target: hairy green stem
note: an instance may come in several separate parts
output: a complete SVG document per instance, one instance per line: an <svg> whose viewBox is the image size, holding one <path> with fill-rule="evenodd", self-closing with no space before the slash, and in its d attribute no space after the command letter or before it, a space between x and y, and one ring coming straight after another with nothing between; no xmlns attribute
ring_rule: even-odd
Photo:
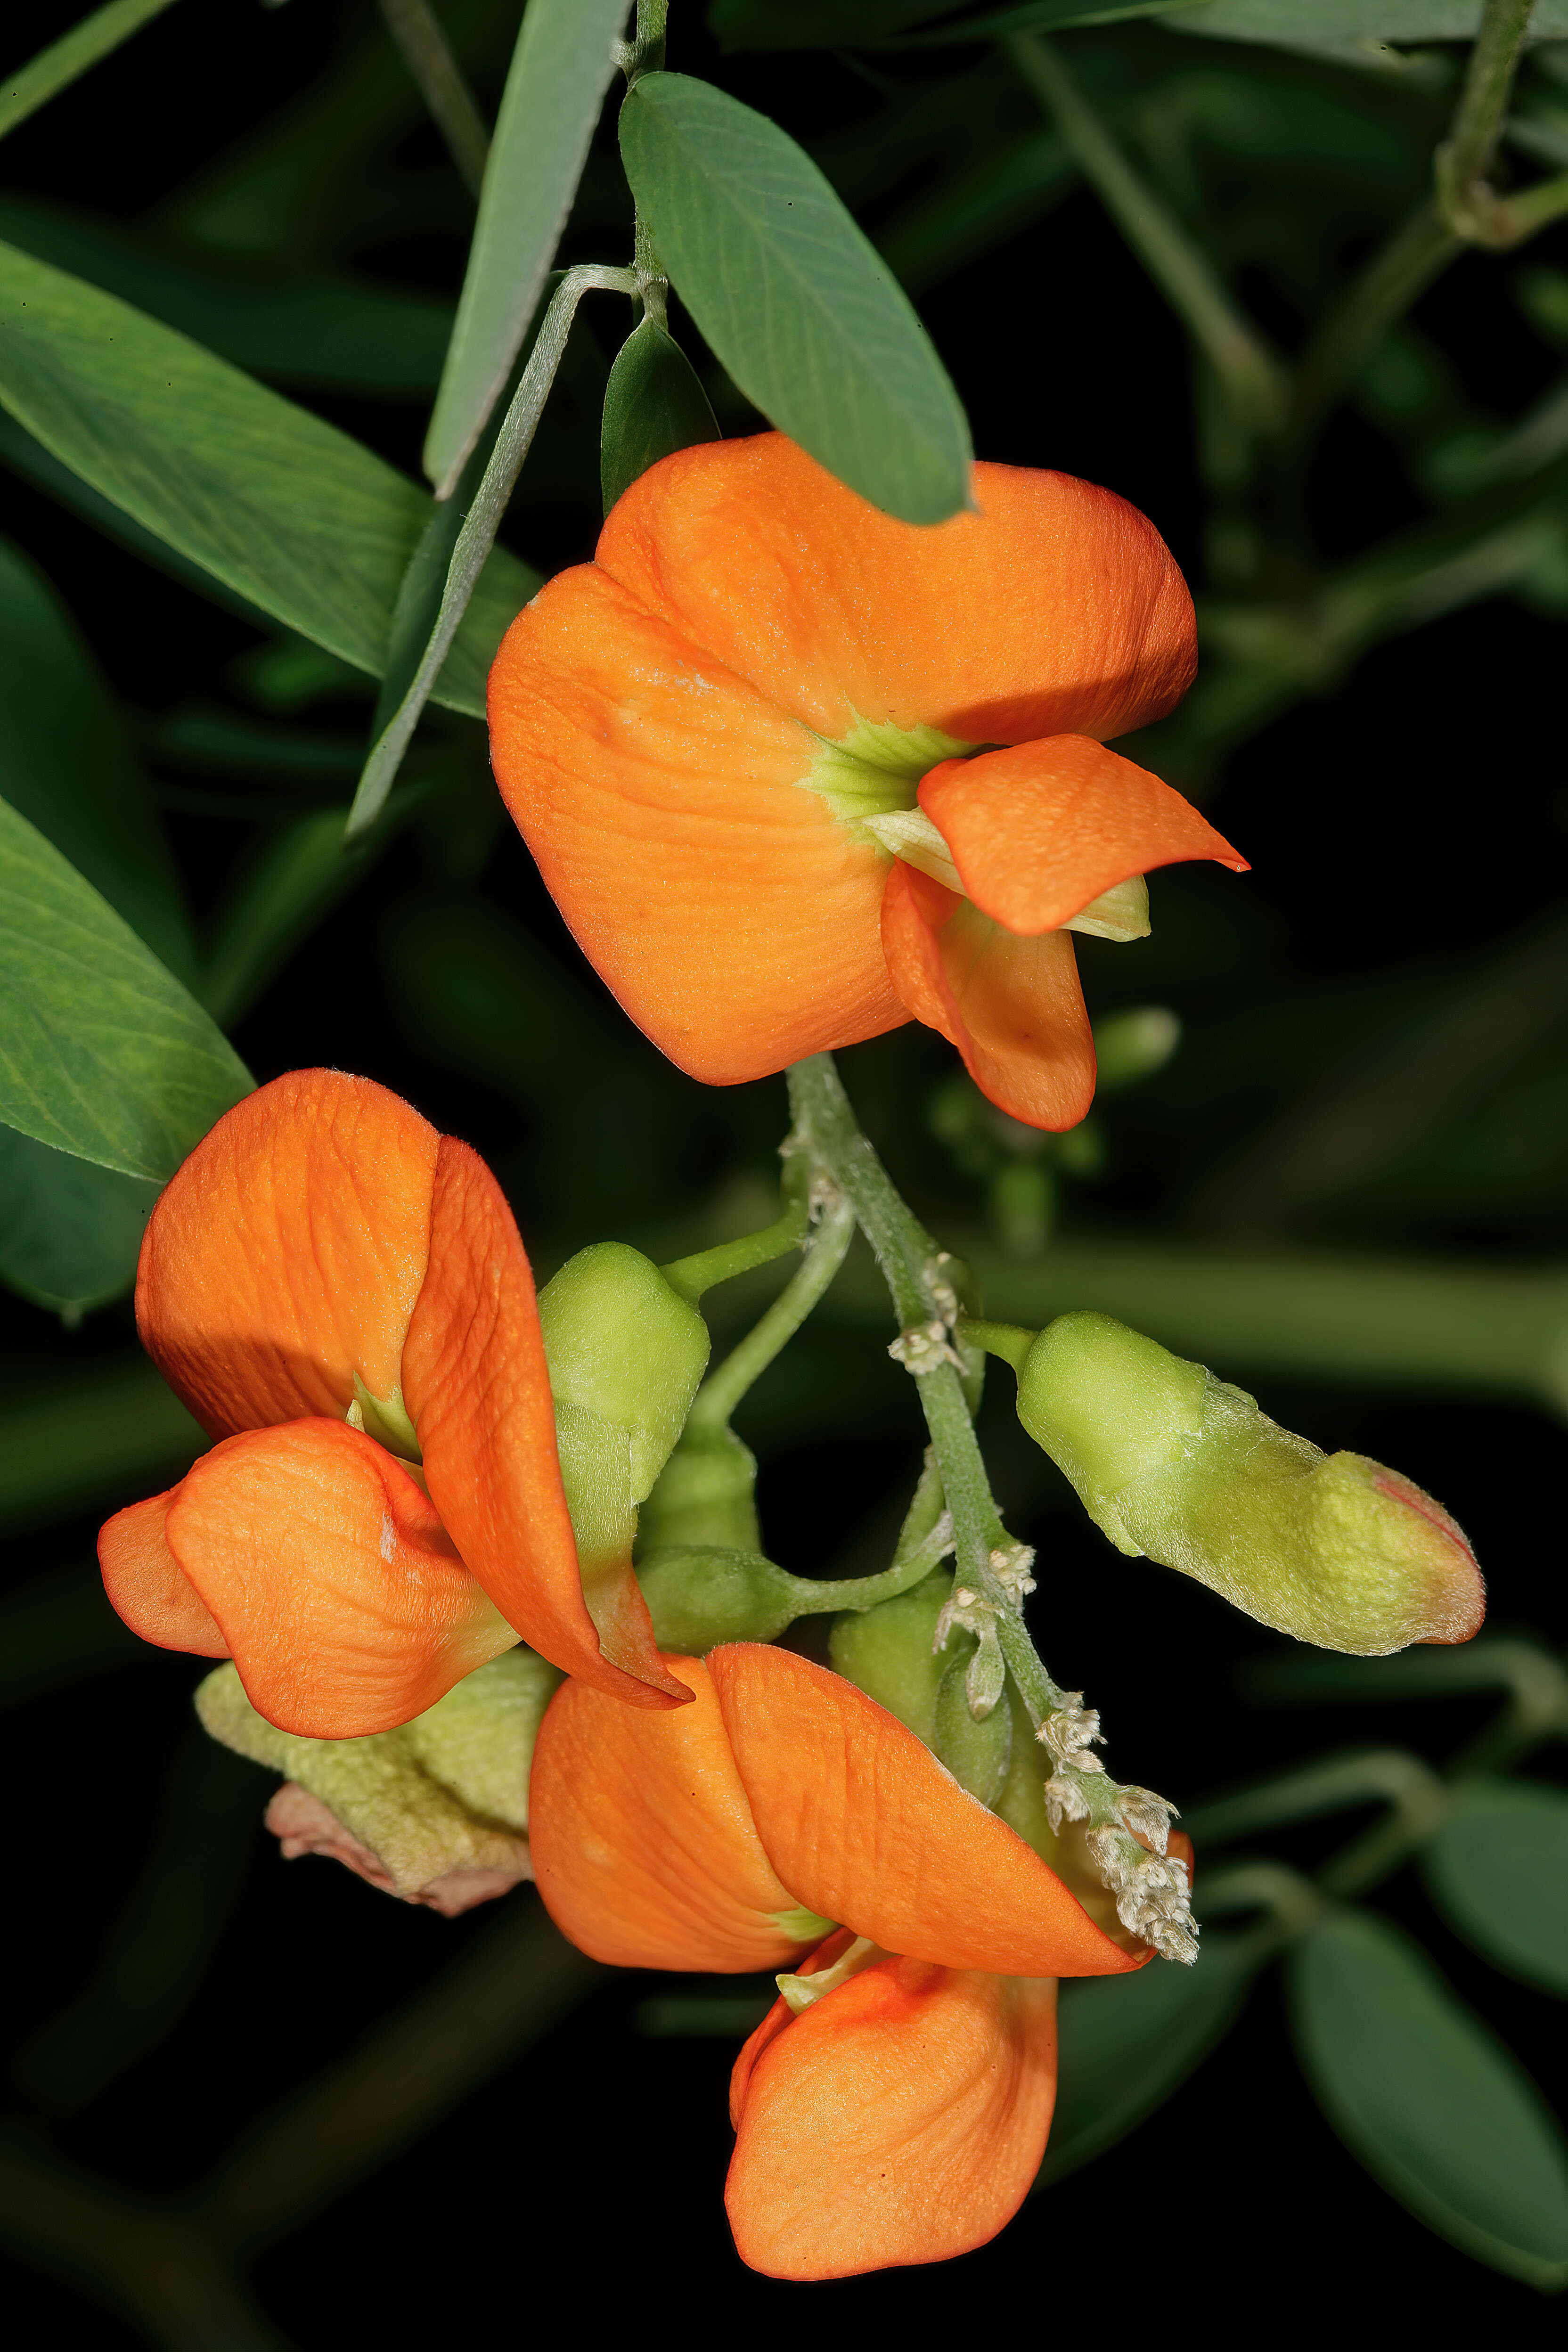
<svg viewBox="0 0 1568 2352"><path fill-rule="evenodd" d="M489 148L489 134L444 31L427 0L379 0L380 11L442 137L460 177L476 202L480 194Z"/></svg>
<svg viewBox="0 0 1568 2352"><path fill-rule="evenodd" d="M1258 429L1272 429L1285 411L1287 383L1283 366L1237 305L1206 256L1169 207L1135 172L1050 47L1037 35L1020 31L1001 43L1023 79L1052 116L1068 147L1128 243L1210 363L1240 420Z"/></svg>
<svg viewBox="0 0 1568 2352"><path fill-rule="evenodd" d="M1510 206L1490 186L1485 176L1492 159L1535 0L1486 0L1478 37L1471 50L1448 137L1434 156L1434 189L1438 214L1453 235L1473 244L1508 244L1515 241L1506 216Z"/></svg>
<svg viewBox="0 0 1568 2352"><path fill-rule="evenodd" d="M767 1265L801 1246L808 1232L810 1210L806 1188L790 1181L786 1167L785 1202L779 1217L756 1232L667 1264L660 1269L668 1282L693 1305L699 1304L705 1292L715 1285Z"/></svg>
<svg viewBox="0 0 1568 2352"><path fill-rule="evenodd" d="M740 1402L799 1328L828 1287L842 1263L855 1231L855 1209L842 1195L824 1205L820 1220L806 1246L803 1264L753 1328L702 1384L692 1405L686 1426L700 1431L726 1427Z"/></svg>

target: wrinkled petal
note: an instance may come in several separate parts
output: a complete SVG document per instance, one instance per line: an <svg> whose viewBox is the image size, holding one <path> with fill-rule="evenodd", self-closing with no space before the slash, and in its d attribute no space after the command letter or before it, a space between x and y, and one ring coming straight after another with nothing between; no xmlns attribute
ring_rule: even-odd
<svg viewBox="0 0 1568 2352"><path fill-rule="evenodd" d="M617 503L598 542L595 564L647 608L812 730L837 740L859 721L934 727L966 741L1011 743L1070 730L1104 739L1145 723L1173 707L1190 682L1196 657L1192 602L1173 559L1149 521L1115 494L1058 474L983 463L973 469L977 512L927 528L891 520L844 487L783 436L767 434L687 449L651 467Z"/></svg>
<svg viewBox="0 0 1568 2352"><path fill-rule="evenodd" d="M1055 1985L957 1970L892 1958L865 1970L780 2027L771 2016L737 2063L737 2144L726 2187L726 2204L739 2252L752 2268L780 2279L820 2279L946 2259L986 2242L1010 2220L1029 2190L1044 2152L1056 2090Z"/></svg>
<svg viewBox="0 0 1568 2352"><path fill-rule="evenodd" d="M530 1841L540 1891L555 1922L580 1949L614 1965L729 1972L780 1968L819 1927L795 1918L795 1899L774 1874L758 1837L708 1673L700 1661L672 1656L668 1668L694 1696L693 1703L665 1714L632 1709L575 1680L554 1696L537 1737L530 1781Z"/></svg>
<svg viewBox="0 0 1568 2352"><path fill-rule="evenodd" d="M456 1555L425 1493L395 1456L342 1422L319 1418L241 1434L216 1446L189 1472L169 1504L165 1530L169 1551L218 1627L253 1706L279 1728L308 1737L340 1739L390 1729L426 1709L467 1675L512 1645L515 1635Z"/></svg>
<svg viewBox="0 0 1568 2352"><path fill-rule="evenodd" d="M877 947L876 917L886 858L837 819L818 793L801 786L822 746L768 692L747 684L591 565L555 577L511 626L490 676L489 713L494 769L506 803L579 943L631 1017L671 1061L709 1084L740 1083L771 1072L809 1053L879 1034L903 1019Z"/></svg>
<svg viewBox="0 0 1568 2352"><path fill-rule="evenodd" d="M1024 1840L966 1792L912 1733L851 1684L791 1653L757 1643L717 1647L707 1662L758 1835L773 1867L795 1901L893 1951L954 1968L1032 1977L1113 1974L1141 1965L1149 1954L1120 1951Z"/></svg>
<svg viewBox="0 0 1568 2352"><path fill-rule="evenodd" d="M181 1167L153 1211L141 1257L135 1304L141 1337L170 1384L213 1438L319 1414L343 1414L355 1397L355 1373L375 1397L396 1391L404 1336L425 1275L437 1131L396 1096L370 1081L327 1070L289 1073L229 1110Z"/></svg>
<svg viewBox="0 0 1568 2352"><path fill-rule="evenodd" d="M919 802L948 843L965 891L980 910L1016 934L1037 934L1056 929L1114 885L1167 864L1210 857L1242 872L1247 864L1182 796L1153 775L1084 735L1070 733L965 760L949 760L927 773L919 788Z"/></svg>
<svg viewBox="0 0 1568 2352"><path fill-rule="evenodd" d="M118 1512L100 1531L98 1553L107 1595L117 1614L138 1636L154 1645L204 1656L226 1658L229 1654L225 1636L211 1613L185 1577L167 1542L166 1518L178 1487Z"/></svg>
<svg viewBox="0 0 1568 2352"><path fill-rule="evenodd" d="M457 1547L489 1596L527 1643L558 1666L638 1705L684 1705L686 1693L661 1667L646 1607L628 1563L609 1562L585 1595L559 1470L552 1402L531 1269L511 1214L491 1172L468 1146L443 1137L437 1158L429 1209L430 1269L409 1326L401 1363L405 1398L418 1433L430 1496Z"/></svg>
<svg viewBox="0 0 1568 2352"><path fill-rule="evenodd" d="M998 1108L1026 1125L1059 1131L1084 1118L1092 1099L1096 1066L1093 1042L1069 934L1058 930L1023 939L1005 929L964 898L899 859L889 875L883 899L881 931L885 958L898 992L912 1015L956 1045L974 1082Z"/></svg>

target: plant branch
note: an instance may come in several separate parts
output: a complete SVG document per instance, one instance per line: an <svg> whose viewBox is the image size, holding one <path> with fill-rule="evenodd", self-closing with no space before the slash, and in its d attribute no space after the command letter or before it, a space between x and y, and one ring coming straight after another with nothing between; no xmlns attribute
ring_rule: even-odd
<svg viewBox="0 0 1568 2352"><path fill-rule="evenodd" d="M742 1399L787 1343L825 1293L842 1263L856 1228L854 1206L841 1194L823 1206L819 1222L805 1246L803 1264L753 1328L702 1384L692 1405L687 1426L699 1431L726 1427Z"/></svg>
<svg viewBox="0 0 1568 2352"><path fill-rule="evenodd" d="M1241 311L1207 257L1173 213L1137 174L1051 48L1037 36L1019 32L1001 44L1024 80L1054 118L1062 138L1129 244L1214 370L1239 419L1255 429L1272 430L1286 411L1287 380L1283 367L1251 321Z"/></svg>
<svg viewBox="0 0 1568 2352"><path fill-rule="evenodd" d="M1482 245L1507 245L1515 242L1508 201L1499 196L1487 179L1535 0L1487 0L1478 36L1471 52L1447 139L1434 156L1434 187L1437 212L1446 227L1458 238Z"/></svg>

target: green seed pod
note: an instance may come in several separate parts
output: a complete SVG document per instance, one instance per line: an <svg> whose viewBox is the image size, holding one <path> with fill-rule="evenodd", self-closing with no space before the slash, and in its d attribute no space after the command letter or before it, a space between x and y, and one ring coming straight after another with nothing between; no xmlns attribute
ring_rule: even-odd
<svg viewBox="0 0 1568 2352"><path fill-rule="evenodd" d="M1089 1513L1124 1554L1145 1555L1202 1582L1260 1622L1317 1645L1358 1654L1382 1654L1416 1642L1466 1641L1482 1622L1485 1589L1468 1542L1443 1508L1395 1472L1348 1452L1331 1455L1268 1419L1251 1396L1103 1315L1083 1312L1060 1316L1029 1346L1019 1369L1018 1412L1024 1425L1069 1478Z"/></svg>
<svg viewBox="0 0 1568 2352"><path fill-rule="evenodd" d="M279 1731L251 1706L233 1664L221 1665L205 1679L195 1698L203 1726L215 1739L286 1777L267 1815L288 1853L317 1852L331 1855L390 1894L452 1914L495 1895L531 1874L527 1836L529 1772L539 1724L562 1677L557 1668L521 1645L465 1677L424 1714L390 1732L336 1740L304 1738Z"/></svg>
<svg viewBox="0 0 1568 2352"><path fill-rule="evenodd" d="M552 1278L539 1297L540 1316L554 1401L562 1476L584 1567L608 1559L629 1559L637 1522L637 1507L649 1494L679 1438L708 1360L708 1328L695 1307L678 1293L652 1262L626 1245L605 1242L581 1251Z"/></svg>

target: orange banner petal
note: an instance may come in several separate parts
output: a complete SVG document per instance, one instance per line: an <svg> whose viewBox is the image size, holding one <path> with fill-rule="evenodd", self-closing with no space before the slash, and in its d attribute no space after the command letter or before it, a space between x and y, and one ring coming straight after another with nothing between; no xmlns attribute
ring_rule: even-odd
<svg viewBox="0 0 1568 2352"><path fill-rule="evenodd" d="M778 1926L797 1906L771 1866L759 1841L709 1676L700 1661L671 1656L668 1670L694 1696L692 1703L668 1714L635 1710L574 1679L555 1694L538 1735L530 1778L530 1842L540 1892L557 1924L580 1949L614 1965L726 1972L780 1968L820 1928L802 1920Z"/></svg>
<svg viewBox="0 0 1568 2352"><path fill-rule="evenodd" d="M220 1444L195 1465L169 1502L167 1549L218 1627L254 1706L281 1729L309 1737L340 1738L388 1730L429 1707L464 1676L512 1645L513 1633L464 1568L417 1482L389 1453L341 1421L317 1418L239 1435Z"/></svg>
<svg viewBox="0 0 1568 2352"><path fill-rule="evenodd" d="M510 812L577 940L629 1015L677 1066L710 1085L749 1081L813 1052L879 1034L903 1019L877 947L876 915L886 863L881 850L837 820L818 793L801 787L822 747L815 736L589 565L556 576L511 626L490 675L489 710L494 771Z"/></svg>
<svg viewBox="0 0 1568 2352"><path fill-rule="evenodd" d="M725 2200L739 2253L754 2269L779 2279L824 2279L946 2259L986 2242L1009 2221L1027 2194L1044 2153L1056 2090L1055 1982L1021 1982L896 1958L869 1968L814 2004L739 2063L738 2135Z"/></svg>
<svg viewBox="0 0 1568 2352"><path fill-rule="evenodd" d="M606 1564L593 1590L585 1593L558 1465L553 1408L531 1269L511 1213L491 1172L468 1146L445 1137L437 1154L429 1220L430 1270L409 1325L402 1362L405 1399L418 1433L431 1499L472 1573L524 1641L563 1670L644 1706L683 1706L688 1694L664 1672L630 1562Z"/></svg>
<svg viewBox="0 0 1568 2352"><path fill-rule="evenodd" d="M1058 1131L1083 1118L1092 1100L1096 1067L1092 1037L1069 934L1058 930L1024 939L1006 931L956 893L898 859L887 878L881 918L882 948L894 984L910 1013L956 1045L973 1080L994 1104L1025 1125Z"/></svg>
<svg viewBox="0 0 1568 2352"><path fill-rule="evenodd" d="M1060 474L982 463L973 469L976 512L929 528L892 520L845 488L783 436L768 434L686 449L648 469L616 506L595 551L598 569L766 697L821 734L837 740L858 721L934 727L967 741L1012 743L1068 730L1109 738L1163 715L1183 696L1196 664L1192 601L1171 555L1148 520L1116 495Z"/></svg>
<svg viewBox="0 0 1568 2352"><path fill-rule="evenodd" d="M396 1391L404 1336L425 1275L437 1131L396 1095L367 1080L323 1069L283 1076L231 1108L184 1163L154 1207L141 1255L135 1306L142 1339L173 1388L214 1438L317 1414L343 1414L353 1399L356 1372L374 1396Z"/></svg>
<svg viewBox="0 0 1568 2352"><path fill-rule="evenodd" d="M956 1968L1028 1977L1097 1975L1126 1971L1149 1957L1120 1951L1023 1839L964 1790L913 1734L853 1685L789 1652L755 1643L715 1648L707 1662L759 1836L773 1870L800 1903L896 1952Z"/></svg>
<svg viewBox="0 0 1568 2352"><path fill-rule="evenodd" d="M1082 734L1065 734L966 760L947 761L926 774L919 788L919 802L948 843L965 890L977 908L1015 934L1033 935L1057 929L1111 886L1170 863L1212 858L1240 872L1247 863L1183 797L1155 776Z"/></svg>
<svg viewBox="0 0 1568 2352"><path fill-rule="evenodd" d="M119 1512L100 1529L98 1553L107 1596L117 1613L136 1634L154 1645L204 1656L227 1658L229 1652L223 1632L184 1574L165 1538L168 1510L179 1491L177 1487Z"/></svg>

